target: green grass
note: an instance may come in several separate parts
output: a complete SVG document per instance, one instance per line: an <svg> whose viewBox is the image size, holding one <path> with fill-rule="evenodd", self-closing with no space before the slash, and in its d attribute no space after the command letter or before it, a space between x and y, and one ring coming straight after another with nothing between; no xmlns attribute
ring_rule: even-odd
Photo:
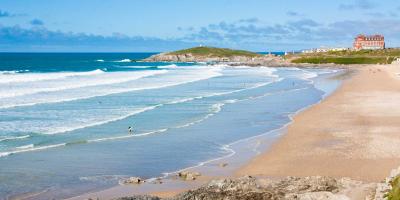
<svg viewBox="0 0 400 200"><path fill-rule="evenodd" d="M383 57L387 56L400 57L400 49L396 48L389 48L391 49L371 50L363 50L357 51L349 50L339 51L335 51L316 53L306 54L304 55L311 56L332 56L351 57L361 57L365 56L372 57Z"/></svg>
<svg viewBox="0 0 400 200"><path fill-rule="evenodd" d="M398 176L396 177L392 180L390 184L391 184L392 188L386 195L387 199L390 200L400 200L400 176Z"/></svg>
<svg viewBox="0 0 400 200"><path fill-rule="evenodd" d="M184 54L191 54L195 56L206 56L225 57L240 56L253 57L257 57L262 55L253 52L241 50L236 50L225 48L205 47L193 47L195 48L191 48L177 51L168 53L169 54L177 55Z"/></svg>
<svg viewBox="0 0 400 200"><path fill-rule="evenodd" d="M292 60L293 63L302 63L321 64L333 63L336 64L390 64L394 59L394 57L302 57Z"/></svg>
<svg viewBox="0 0 400 200"><path fill-rule="evenodd" d="M326 52L316 53L307 53L297 54L285 56L285 58L289 59L294 63L302 63L323 64L327 63L342 64L390 64L396 57L400 57L400 48L390 48L392 49L372 50L365 50L355 51L351 50L337 51Z"/></svg>

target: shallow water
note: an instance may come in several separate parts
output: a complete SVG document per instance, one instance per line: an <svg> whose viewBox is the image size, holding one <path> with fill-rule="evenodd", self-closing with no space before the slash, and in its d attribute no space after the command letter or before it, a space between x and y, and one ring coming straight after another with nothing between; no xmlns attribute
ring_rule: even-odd
<svg viewBox="0 0 400 200"><path fill-rule="evenodd" d="M42 199L47 197L64 198L117 184L119 179L130 176L138 176L146 178L156 177L215 158L232 154L232 150L226 146L236 141L255 136L277 129L290 122L290 115L305 107L320 101L325 95L337 87L337 81L329 81L327 77L337 71L324 69L264 68L213 66L193 64L153 63L130 63L125 59L134 59L148 55L124 54L90 54L62 55L46 57L41 54L35 55L22 54L19 62L16 54L6 61L0 61L0 110L0 196L4 198L25 193L40 192L32 199ZM128 126L133 126L134 134L129 135ZM40 62L44 57L49 59L45 62ZM29 63L29 55L33 61ZM75 67L68 68L67 64Z"/></svg>

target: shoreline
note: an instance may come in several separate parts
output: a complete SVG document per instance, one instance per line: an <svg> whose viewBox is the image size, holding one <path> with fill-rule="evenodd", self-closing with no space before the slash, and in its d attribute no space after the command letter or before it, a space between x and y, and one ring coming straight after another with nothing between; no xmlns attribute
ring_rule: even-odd
<svg viewBox="0 0 400 200"><path fill-rule="evenodd" d="M235 177L238 170L260 154L266 151L273 146L273 143L278 142L280 137L285 134L287 127L291 125L294 121L293 118L297 115L323 101L338 89L343 82L343 78L340 76L346 76L354 70L336 66L335 68L339 70L328 75L330 77L317 77L320 79L335 79L340 80L339 86L338 84L333 91L324 91L324 94L320 100L304 107L288 115L289 121L280 127L261 134L241 139L225 145L224 148L228 149L229 154L203 161L195 165L184 168L171 172L162 173L163 176L146 179L146 183L139 185L119 185L109 188L84 194L67 199L69 200L86 199L100 196L100 199L109 199L117 197L149 194L164 198L168 198L185 191L199 187L214 179L230 177ZM187 181L181 180L175 176L177 173L183 171L196 172L201 172L202 175L197 179L193 181ZM243 159L244 152L238 152L240 148L247 147L246 151L249 151L248 147L252 145L256 148L262 149L244 161L235 161L235 156L242 157L237 159ZM150 181L161 177L163 184L154 184ZM229 164L229 167L220 167L218 165L223 163ZM240 146L235 148L235 145Z"/></svg>
<svg viewBox="0 0 400 200"><path fill-rule="evenodd" d="M341 87L319 104L312 107L299 115L295 116L293 123L288 127L288 131L274 144L270 150L257 157L236 172L235 176L250 175L261 175L271 177L280 177L293 176L300 177L321 175L339 178L345 177L368 182L378 182L384 180L390 171L400 165L398 158L398 152L400 152L400 136L396 136L396 131L400 130L399 121L395 116L399 113L392 109L400 105L396 100L396 92L400 90L400 80L398 76L400 65L369 65L357 68L356 74L351 78L343 82Z"/></svg>

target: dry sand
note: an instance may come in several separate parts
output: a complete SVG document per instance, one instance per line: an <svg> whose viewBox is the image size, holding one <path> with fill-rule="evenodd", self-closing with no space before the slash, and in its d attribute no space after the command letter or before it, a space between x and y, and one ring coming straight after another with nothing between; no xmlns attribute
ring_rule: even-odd
<svg viewBox="0 0 400 200"><path fill-rule="evenodd" d="M300 177L318 175L337 177L349 177L356 180L368 181L381 181L388 175L391 169L396 168L400 165L400 76L400 65L361 66L352 77L344 82L342 86L329 97L294 117L294 121L288 128L287 133L266 152L255 158L250 163L239 170L236 175L261 175L275 177L296 176Z"/></svg>

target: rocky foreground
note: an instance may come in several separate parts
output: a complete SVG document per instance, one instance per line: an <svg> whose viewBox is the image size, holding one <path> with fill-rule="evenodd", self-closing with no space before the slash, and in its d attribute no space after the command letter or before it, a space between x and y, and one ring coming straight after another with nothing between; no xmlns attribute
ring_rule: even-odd
<svg viewBox="0 0 400 200"><path fill-rule="evenodd" d="M393 171L391 176L385 182L379 183L365 183L345 178L338 179L326 177L316 176L300 178L292 177L288 177L281 180L273 180L266 178L257 178L249 176L235 179L226 179L214 180L203 186L197 189L188 191L171 198L165 200L241 200L245 199L258 200L322 200L335 200L358 199L371 199L383 200L388 192L391 188L390 184L395 176L399 176L400 168ZM158 200L163 199L155 196L140 195L136 196L120 198L115 200Z"/></svg>

